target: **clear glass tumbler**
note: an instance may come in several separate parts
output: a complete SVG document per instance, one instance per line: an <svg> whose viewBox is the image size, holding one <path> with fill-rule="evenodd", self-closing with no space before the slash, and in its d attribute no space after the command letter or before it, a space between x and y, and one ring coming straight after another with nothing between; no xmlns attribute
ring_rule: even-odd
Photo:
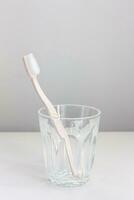
<svg viewBox="0 0 134 200"><path fill-rule="evenodd" d="M100 115L101 114L100 110L90 106L80 105L70 105L56 105L55 108L60 117L60 119L50 116L46 108L41 108L38 113L39 115L39 121L42 138L43 144L43 149L45 161L45 168L47 176L47 180L57 185L65 186L69 187L82 185L88 181L90 176L90 173L94 158L96 142L96 137L98 132ZM66 131L69 137L73 155L73 159L75 168L80 175L79 176L75 176L72 174L66 152L64 139L60 138L58 134L56 128L54 124L54 120L60 120Z"/></svg>

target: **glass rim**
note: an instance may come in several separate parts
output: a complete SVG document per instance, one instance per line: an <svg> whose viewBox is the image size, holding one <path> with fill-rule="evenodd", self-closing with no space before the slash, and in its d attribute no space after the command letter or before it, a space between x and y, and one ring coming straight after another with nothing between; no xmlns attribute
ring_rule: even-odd
<svg viewBox="0 0 134 200"><path fill-rule="evenodd" d="M93 106L84 105L78 104L56 104L58 105L54 105L54 107L57 106L68 106L79 107L83 107L95 110L97 113L89 116L81 117L62 117L58 118L55 116L51 116L48 114L46 114L42 113L42 110L46 110L48 108L44 107L41 107L38 111L39 116L44 117L50 119L54 119L69 120L80 120L89 119L93 119L100 116L101 115L101 111L97 108Z"/></svg>

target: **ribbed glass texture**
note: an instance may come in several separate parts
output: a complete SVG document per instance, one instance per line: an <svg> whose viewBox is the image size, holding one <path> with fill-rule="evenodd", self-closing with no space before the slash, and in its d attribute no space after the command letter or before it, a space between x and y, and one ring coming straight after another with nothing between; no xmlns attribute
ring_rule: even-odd
<svg viewBox="0 0 134 200"><path fill-rule="evenodd" d="M45 163L45 169L47 176L47 180L53 183L58 185L70 187L77 186L81 185L85 183L89 180L92 166L93 164L95 151L97 132L98 134L100 115L100 111L93 107L81 105L57 105L55 107L61 119L56 119L50 116L46 108L41 108L38 113L39 113L39 121L42 138ZM54 124L54 120L60 120L66 131L69 137L73 155L73 160L75 168L80 176L74 176L71 171L69 163L66 152L65 144L64 139L61 139L58 134L56 128Z"/></svg>

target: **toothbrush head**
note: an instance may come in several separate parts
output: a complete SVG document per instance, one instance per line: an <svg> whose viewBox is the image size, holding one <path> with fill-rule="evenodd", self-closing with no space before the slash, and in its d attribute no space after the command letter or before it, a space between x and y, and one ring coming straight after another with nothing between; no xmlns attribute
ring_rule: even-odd
<svg viewBox="0 0 134 200"><path fill-rule="evenodd" d="M26 70L28 74L31 78L34 78L38 76L40 72L40 69L38 64L33 54L31 53L29 54L24 56L23 59L26 69Z"/></svg>

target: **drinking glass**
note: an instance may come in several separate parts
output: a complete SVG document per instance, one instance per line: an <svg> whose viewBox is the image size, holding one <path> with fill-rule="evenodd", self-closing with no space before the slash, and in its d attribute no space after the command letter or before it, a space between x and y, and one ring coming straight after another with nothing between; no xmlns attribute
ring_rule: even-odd
<svg viewBox="0 0 134 200"><path fill-rule="evenodd" d="M69 187L78 186L88 182L90 175L94 159L96 142L97 132L98 134L100 115L101 113L99 109L90 106L80 105L71 105L65 104L67 105L56 105L55 108L57 112L60 117L58 118L50 116L49 112L46 108L42 108L38 111L39 117L40 130L42 136L43 148L45 164L45 168L47 180L57 185ZM75 176L72 174L67 156L64 139L59 136L53 120L60 120L65 129L70 141L71 149L72 149L73 161L75 168L79 175Z"/></svg>

